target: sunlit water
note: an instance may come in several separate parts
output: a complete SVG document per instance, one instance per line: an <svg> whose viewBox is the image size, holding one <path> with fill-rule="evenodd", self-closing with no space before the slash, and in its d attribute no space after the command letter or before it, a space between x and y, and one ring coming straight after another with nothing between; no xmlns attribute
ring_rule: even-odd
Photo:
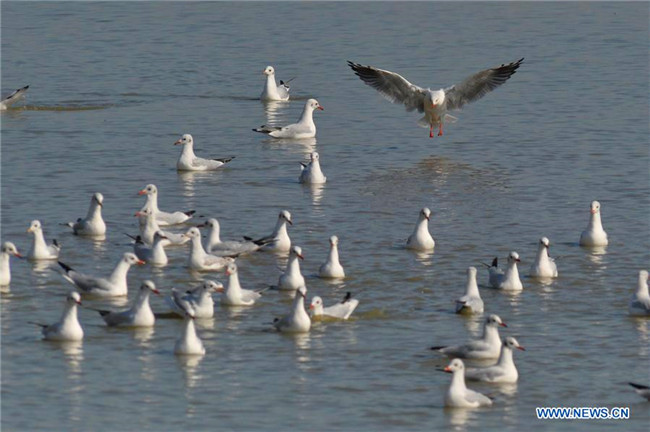
<svg viewBox="0 0 650 432"><path fill-rule="evenodd" d="M38 266L12 259L13 283L2 294L2 430L385 430L496 429L523 430L622 428L641 430L649 423L648 405L626 385L629 380L649 384L649 322L627 317L627 302L635 287L637 270L649 266L648 37L647 4L465 4L431 3L330 4L130 3L2 3L2 93L30 84L24 108L2 113L2 237L27 252L31 240L25 232L32 218L42 220L48 240L56 237L63 246L61 260L87 273L108 274L121 254L131 248L125 234L138 232L134 213L144 201L136 192L150 182L158 185L162 209L196 209L199 216L220 218L223 238L269 234L281 209L291 210L295 224L289 229L294 243L303 247L309 293L334 303L350 290L361 302L351 321L315 324L308 335L290 338L271 331L270 321L289 310L290 298L270 291L253 308L228 310L217 306L215 319L197 323L208 353L203 358L186 360L172 355L182 321L162 318L152 330L107 329L96 312L82 308L79 315L86 334L83 344L61 345L41 341L38 329L26 321L55 322L69 287L54 265ZM453 315L453 300L462 294L467 266L476 265L487 313L497 313L510 325L501 334L515 336L528 351L515 353L521 382L509 387L472 384L495 399L494 407L474 411L445 410L441 405L450 377L436 370L448 362L426 348L464 340L480 333L482 317L469 318ZM348 59L400 72L413 82L435 88L449 85L482 68L527 58L509 83L459 114L459 121L433 140L415 124L417 116L389 103L357 79L345 64ZM549 285L524 279L525 291L510 296L484 287L488 275L480 263L518 251L526 275L541 236L550 237L561 275ZM130 269L131 298L141 279L152 278L164 292L195 285L204 276L224 281L223 274L190 274L185 267L186 248L169 248L169 267ZM264 123L283 124L296 121L307 97L317 97L326 110L316 113L317 139L300 142L268 139L249 130ZM535 406L630 406L632 421L537 422ZM183 133L193 133L198 154L237 158L219 173L178 174L174 168L179 149L171 144ZM62 223L84 215L92 192L104 193L108 238L99 243L72 236ZM239 259L242 286L260 289L275 282L286 257L261 254ZM599 199L611 245L599 254L576 246L592 199ZM434 255L417 255L402 249L423 205L433 209L430 227L437 243ZM264 107L258 100L267 63L276 67L278 79L294 77L291 102ZM325 259L330 235L339 235L341 259L349 278L336 284L312 277ZM299 163L317 149L328 184L314 188L298 185ZM90 307L118 307L126 302L88 301ZM153 309L166 312L163 299L153 297Z"/></svg>

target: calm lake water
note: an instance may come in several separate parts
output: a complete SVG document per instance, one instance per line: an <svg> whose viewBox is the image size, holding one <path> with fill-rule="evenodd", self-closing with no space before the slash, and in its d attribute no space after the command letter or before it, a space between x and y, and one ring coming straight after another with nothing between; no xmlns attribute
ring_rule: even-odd
<svg viewBox="0 0 650 432"><path fill-rule="evenodd" d="M271 291L255 306L241 311L217 308L214 320L197 323L208 353L195 362L177 359L172 352L182 321L162 318L151 331L108 330L95 311L79 310L86 336L82 344L69 346L42 342L38 328L26 321L56 322L70 286L52 266L38 266L12 259L13 283L2 295L2 427L3 431L232 430L596 430L644 430L650 421L649 405L629 388L628 381L650 384L650 321L628 317L626 307L640 269L649 267L648 3L372 3L297 4L293 3L2 3L2 93L30 84L25 108L2 113L2 241L12 241L25 253L32 239L25 232L32 218L42 220L48 240L56 237L63 246L61 260L88 273L107 274L130 245L123 233L137 233L134 213L145 202L136 193L148 183L157 184L163 210L196 209L198 215L220 218L224 238L269 234L281 209L292 211L291 238L304 250L309 292L332 304L350 290L361 302L351 321L317 324L307 336L287 337L269 330L272 319L287 312L291 299ZM497 313L510 325L501 335L514 335L528 351L515 353L521 379L516 386L470 385L496 398L493 408L471 411L443 409L443 399L451 377L436 370L449 362L426 348L460 341L480 333L482 319L453 315L453 300L463 293L466 267L476 265L487 313ZM354 76L345 63L347 59L399 72L414 83L439 89L479 70L524 57L526 61L508 83L457 115L461 119L434 139L416 125L417 116L387 102ZM518 250L526 275L541 236L550 238L561 276L548 286L524 278L525 291L513 296L486 288L487 272L479 264ZM163 291L195 285L203 277L225 281L224 274L190 274L185 266L186 248L170 248L170 265L162 269L134 268L129 272L130 298L142 279L152 278ZM296 120L307 97L316 97L326 110L316 113L317 139L305 142L271 140L249 130L264 123L285 124ZM536 406L629 406L632 418L627 421L537 421ZM215 157L237 156L226 170L206 174L177 174L175 167L179 149L171 144L183 133L193 133L198 153ZM84 215L92 192L104 193L108 236L101 244L73 236L61 223ZM242 285L259 289L276 282L284 257L261 253L239 260ZM576 246L592 199L599 199L610 246L596 253ZM416 255L402 247L424 205L433 211L430 228L438 244L433 255ZM292 102L266 107L258 101L265 65L274 65L279 80L292 78ZM349 277L338 284L312 277L325 259L330 235L339 235L341 259ZM328 183L315 189L298 185L299 165L316 148ZM162 298L151 298L155 312L167 311ZM120 302L86 301L92 307L119 306Z"/></svg>

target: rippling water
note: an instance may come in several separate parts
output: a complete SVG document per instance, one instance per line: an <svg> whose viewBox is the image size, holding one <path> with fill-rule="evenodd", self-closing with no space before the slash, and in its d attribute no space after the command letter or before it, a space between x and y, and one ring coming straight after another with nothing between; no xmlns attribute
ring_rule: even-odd
<svg viewBox="0 0 650 432"><path fill-rule="evenodd" d="M136 192L149 182L158 185L162 209L196 209L199 215L219 218L225 238L269 233L281 208L293 212L292 240L303 247L309 295L320 295L330 304L351 290L361 302L351 321L316 324L307 336L287 337L268 330L270 321L287 310L291 300L271 291L251 309L218 309L214 320L197 323L208 353L201 359L181 360L171 353L182 322L162 318L151 331L108 330L94 311L79 311L87 337L78 345L47 344L27 321L55 322L69 287L53 267L12 260L12 286L2 293L2 430L60 430L317 430L564 429L622 428L621 422L537 422L535 406L631 406L632 419L622 425L638 431L649 422L648 405L627 387L628 380L649 384L649 321L627 317L627 302L635 287L636 271L649 265L648 13L645 3L479 4L431 3L269 3L2 3L2 88L4 94L27 83L31 86L23 108L2 113L2 237L26 251L31 240L25 232L31 219L41 219L47 236L63 244L62 260L83 271L106 275L129 245L124 233L138 231L133 213L144 203ZM426 350L429 345L460 341L479 333L482 319L453 315L453 301L463 291L466 268L518 250L526 274L541 236L549 236L561 276L549 285L524 279L525 290L514 297L487 289L485 270L478 273L487 313L497 313L510 325L502 334L515 335L528 351L515 355L522 379L515 387L472 386L496 398L493 408L473 411L444 410L441 402L450 377L435 370L448 361ZM354 76L344 62L348 59L397 71L419 85L447 86L482 68L522 58L527 58L518 73L504 86L462 112L443 137L430 140L416 124L416 116L388 103ZM314 96L326 109L316 114L318 138L303 142L270 140L249 130L263 123L283 124L297 119L306 98ZM224 280L224 275L195 275L185 269L186 249L169 249L171 264L163 269L133 268L128 275L132 292L142 279L152 278L163 289L191 286L204 276ZM238 156L226 169L217 173L177 174L174 141L183 133L193 133L198 152L216 157ZM90 194L103 192L109 233L105 243L73 237L61 223L85 214ZM239 260L243 287L260 288L275 282L286 258L260 254ZM592 199L599 199L611 246L599 253L576 246ZM279 79L294 77L291 102L266 107L255 100L263 86L262 70L268 63L275 66ZM430 227L437 243L435 254L415 255L402 248L423 205L433 209ZM334 284L312 277L327 254L328 236L338 234L342 261L349 278ZM317 189L298 185L299 163L316 148L329 183ZM165 312L163 300L152 298L153 309ZM97 308L121 303L88 301Z"/></svg>

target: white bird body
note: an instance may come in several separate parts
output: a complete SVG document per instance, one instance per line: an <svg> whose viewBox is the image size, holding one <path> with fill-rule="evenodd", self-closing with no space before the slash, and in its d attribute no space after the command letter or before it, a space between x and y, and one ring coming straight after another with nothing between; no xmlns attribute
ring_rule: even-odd
<svg viewBox="0 0 650 432"><path fill-rule="evenodd" d="M212 292L223 292L223 285L214 281L206 280L198 287L190 291L182 293L175 289L172 289L172 295L165 299L172 311L181 316L185 316L185 309L191 308L194 312L195 318L202 319L212 318L214 315L214 302L212 296ZM180 302L187 306L179 306Z"/></svg>
<svg viewBox="0 0 650 432"><path fill-rule="evenodd" d="M519 375L513 359L513 349L525 350L514 337L509 337L504 338L500 355L496 364L488 367L480 368L470 368L466 369L465 375L466 379L494 383L517 383Z"/></svg>
<svg viewBox="0 0 650 432"><path fill-rule="evenodd" d="M27 232L33 234L33 239L31 248L27 254L26 258L33 261L42 260L50 260L57 259L61 248L54 239L53 244L49 245L46 243L40 221L34 219L31 223Z"/></svg>
<svg viewBox="0 0 650 432"><path fill-rule="evenodd" d="M433 250L435 246L435 242L428 229L428 223L430 219L431 211L425 207L420 212L419 217L413 232L408 238L406 247L409 249L421 251L428 251Z"/></svg>
<svg viewBox="0 0 650 432"><path fill-rule="evenodd" d="M227 163L231 161L234 157L214 159L207 159L198 157L194 154L193 145L193 137L189 134L184 134L181 138L174 143L174 145L182 145L183 147L177 163L177 170L182 171L209 171L216 170L222 167Z"/></svg>
<svg viewBox="0 0 650 432"><path fill-rule="evenodd" d="M343 266L341 265L339 261L338 242L339 240L337 236L331 236L329 242L330 240L330 249L328 257L325 263L322 264L319 269L319 277L324 278L344 278L345 274Z"/></svg>
<svg viewBox="0 0 650 432"><path fill-rule="evenodd" d="M530 277L539 278L554 278L558 276L557 266L553 258L549 257L550 242L548 238L542 237L540 240L536 257L531 267L529 275Z"/></svg>
<svg viewBox="0 0 650 432"><path fill-rule="evenodd" d="M149 299L151 292L161 294L156 288L154 283L149 280L145 280L142 284L131 308L124 311L116 311L98 310L98 311L108 326L139 327L152 327L155 323L155 316L150 306Z"/></svg>
<svg viewBox="0 0 650 432"><path fill-rule="evenodd" d="M508 263L505 272L498 267L497 258L494 259L492 265L488 268L489 276L489 283L492 287L506 291L519 291L523 290L523 285L519 276L517 265L520 260L518 253L513 251L508 255Z"/></svg>
<svg viewBox="0 0 650 432"><path fill-rule="evenodd" d="M298 246L292 246L285 271L280 276L278 282L278 289L283 290L296 290L305 285L305 281L304 277L301 273L299 260L303 260L302 249Z"/></svg>
<svg viewBox="0 0 650 432"><path fill-rule="evenodd" d="M4 111L8 109L12 105L17 102L23 99L30 85L23 87L16 90L0 101L0 111Z"/></svg>
<svg viewBox="0 0 650 432"><path fill-rule="evenodd" d="M48 325L37 324L42 327L42 331L45 340L58 341L79 341L83 339L84 333L82 328L78 320L77 311L77 306L81 304L81 298L77 292L70 292L67 297L63 313L60 320L54 324Z"/></svg>
<svg viewBox="0 0 650 432"><path fill-rule="evenodd" d="M303 184L322 184L326 183L326 176L322 172L320 165L319 158L319 154L316 152L312 152L310 155L310 162L307 164L301 164L301 173L299 178L299 182Z"/></svg>
<svg viewBox="0 0 650 432"><path fill-rule="evenodd" d="M475 267L469 267L467 271L467 280L465 293L463 296L456 300L456 313L477 314L483 313L484 309L484 303L480 296L476 278L477 270Z"/></svg>
<svg viewBox="0 0 650 432"><path fill-rule="evenodd" d="M234 259L229 257L222 257L206 253L201 242L201 235L199 229L195 227L191 227L185 234L191 241L188 263L188 267L193 270L200 271L221 271L229 264L234 262Z"/></svg>
<svg viewBox="0 0 650 432"><path fill-rule="evenodd" d="M164 237L163 246L172 245L181 245L187 243L190 239L182 233L174 233L167 231L163 231L155 218L151 209L146 208L135 213L135 216L139 218L140 226L139 224L141 240L147 245L153 245L156 233L159 232Z"/></svg>
<svg viewBox="0 0 650 432"><path fill-rule="evenodd" d="M296 291L289 315L285 316L280 319L276 319L273 323L277 330L284 333L308 333L311 327L311 320L305 309L304 305L307 289L303 286Z"/></svg>
<svg viewBox="0 0 650 432"><path fill-rule="evenodd" d="M87 214L85 218L80 218L75 222L68 222L67 225L71 227L75 235L91 237L104 237L106 233L106 225L102 217L103 199L103 195L100 193L96 193L92 196L90 205Z"/></svg>
<svg viewBox="0 0 650 432"><path fill-rule="evenodd" d="M502 321L500 317L494 314L487 317L485 323L482 337L478 340L469 341L466 344L453 346L435 346L430 349L437 351L450 357L454 357L472 359L494 359L498 358L502 343L499 335L498 326L507 327Z"/></svg>
<svg viewBox="0 0 650 432"><path fill-rule="evenodd" d="M197 334L194 322L194 316L185 316L181 337L176 341L174 351L175 355L204 355L206 351L202 341Z"/></svg>
<svg viewBox="0 0 650 432"><path fill-rule="evenodd" d="M153 266L158 267L166 266L168 263L168 258L164 249L165 245L169 244L168 240L161 231L157 231L154 236L153 245L150 246L143 242L140 236L137 236L133 245L134 252L138 258Z"/></svg>
<svg viewBox="0 0 650 432"><path fill-rule="evenodd" d="M316 127L313 118L313 113L315 109L323 110L318 101L314 99L309 99L306 103L300 118L297 123L282 127L272 127L264 125L252 130L257 132L264 133L275 138L286 138L299 139L312 138L316 136Z"/></svg>
<svg viewBox="0 0 650 432"><path fill-rule="evenodd" d="M86 294L103 297L109 297L124 296L128 295L127 276L128 271L133 264L143 265L145 262L138 259L135 254L126 252L118 262L110 276L107 278L102 278L85 275L76 271L67 265L59 261L59 265L64 269L63 277Z"/></svg>
<svg viewBox="0 0 650 432"><path fill-rule="evenodd" d="M322 298L318 296L313 297L309 308L311 312L311 315L314 319L323 317L347 320L351 315L360 302L356 299L351 298L351 293L348 292L342 301L333 305L328 307L324 307Z"/></svg>
<svg viewBox="0 0 650 432"><path fill-rule="evenodd" d="M443 89L435 90L425 89L411 83L397 73L369 66L365 66L348 61L348 64L358 77L366 84L374 88L390 102L403 104L408 111L417 110L425 116L418 121L419 126L430 128L430 137L433 137L433 128L439 126L438 136L443 135L443 123L448 122L454 122L456 118L448 114L448 110L461 109L464 105L477 100L504 83L513 75L522 63L523 58L518 61L505 65L481 71L467 78L459 84Z"/></svg>
<svg viewBox="0 0 650 432"><path fill-rule="evenodd" d="M16 247L12 242L6 242L2 244L2 249L0 253L0 286L8 286L11 281L10 256L15 256L21 258L22 256L18 251Z"/></svg>
<svg viewBox="0 0 650 432"><path fill-rule="evenodd" d="M270 251L278 253L282 253L290 251L291 247L291 240L288 234L287 223L293 225L290 212L286 210L282 210L279 215L274 230L269 236L261 238L260 241L268 241L268 244L264 245L261 250L266 251Z"/></svg>
<svg viewBox="0 0 650 432"><path fill-rule="evenodd" d="M158 190L156 186L152 184L148 184L143 190L139 191L139 195L146 195L147 199L145 204L141 210L150 209L152 212L155 219L159 226L166 226L180 224L185 222L191 218L195 212L191 211L181 212L183 211L169 212L165 212L159 209L158 204Z"/></svg>
<svg viewBox="0 0 650 432"><path fill-rule="evenodd" d="M581 233L580 242L579 242L581 246L594 247L608 246L608 237L606 232L603 228L601 219L600 208L600 203L597 201L593 201L590 206L591 217L586 230Z"/></svg>
<svg viewBox="0 0 650 432"><path fill-rule="evenodd" d="M443 371L452 373L452 380L449 388L445 396L444 401L446 407L455 408L475 408L483 406L488 406L492 405L492 400L486 396L480 393L467 388L465 382L465 370L464 363L459 359L454 359Z"/></svg>
<svg viewBox="0 0 650 432"><path fill-rule="evenodd" d="M648 283L649 272L645 270L639 271L637 290L630 300L628 311L630 315L637 316L650 316L650 297Z"/></svg>
<svg viewBox="0 0 650 432"><path fill-rule="evenodd" d="M266 77L264 88L259 98L263 101L286 101L290 99L289 91L289 87L283 83L279 86L276 84L274 67L268 65L263 72Z"/></svg>
<svg viewBox="0 0 650 432"><path fill-rule="evenodd" d="M220 237L220 225L217 219L213 218L209 218L204 224L197 226L200 227L207 226L208 228L207 238L205 250L214 255L221 256L238 256L243 254L250 253L260 250L263 246L272 242L272 239L248 240L237 241L233 240L227 241L222 241Z"/></svg>
<svg viewBox="0 0 650 432"><path fill-rule="evenodd" d="M232 263L228 265L226 272L228 279L224 292L220 298L221 305L228 306L250 306L254 304L256 300L262 296L259 293L252 290L244 289L241 287L238 276L238 269L236 264Z"/></svg>

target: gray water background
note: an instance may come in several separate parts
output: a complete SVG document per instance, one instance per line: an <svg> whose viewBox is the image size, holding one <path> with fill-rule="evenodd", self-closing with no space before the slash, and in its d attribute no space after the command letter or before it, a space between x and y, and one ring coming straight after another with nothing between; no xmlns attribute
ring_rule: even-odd
<svg viewBox="0 0 650 432"><path fill-rule="evenodd" d="M269 233L281 208L293 212L292 240L305 251L304 274L313 276L327 254L327 237L337 233L348 278L338 284L308 277L308 297L319 295L329 304L350 291L361 301L352 321L317 324L307 336L286 337L269 330L269 321L287 311L291 300L271 291L254 307L236 312L217 307L215 319L198 325L208 353L199 361L178 360L171 351L181 328L180 320L159 320L153 331L108 330L94 311L82 309L79 316L87 336L80 345L47 344L27 321L55 322L70 286L56 271L56 264L43 267L12 259L13 284L2 295L2 431L67 430L473 430L645 430L649 421L648 404L627 386L628 380L649 384L649 320L628 318L626 307L640 269L649 267L648 3L94 3L2 3L2 93L30 84L24 108L2 114L2 241L13 241L25 253L31 241L25 231L33 218L43 221L47 238L63 243L61 260L88 273L108 274L121 254L131 248L123 232L138 232L134 213L144 201L136 192L150 182L158 185L162 209L196 209L199 215L219 218L225 238ZM426 348L459 341L479 334L483 317L469 318L453 315L453 300L462 294L467 266L476 265L487 313L497 313L510 325L501 335L514 335L528 351L515 353L521 381L515 386L469 385L496 398L492 408L472 411L444 409L442 399L451 377L436 370L449 362ZM473 72L523 57L522 68L502 87L457 115L461 119L433 140L415 124L417 116L387 102L351 74L346 59L399 72L415 84L437 88L453 84ZM549 286L524 278L525 291L513 297L484 287L488 277L480 264L515 249L522 257L521 273L526 274L542 235L550 238L561 276ZM171 264L163 269L134 268L129 272L130 299L142 279L152 278L163 291L195 285L202 276L224 281L223 274L191 275L185 267L186 249L169 249ZM275 141L249 131L262 123L285 124L296 120L307 97L317 97L326 110L316 113L317 139L305 142ZM630 406L630 421L538 421L535 406ZM215 157L238 156L226 169L217 173L177 174L175 141L183 133L193 133L198 153ZM61 223L85 215L91 193L103 192L109 232L105 243L72 236ZM274 283L286 258L265 254L239 259L243 286L256 289ZM576 246L592 199L599 199L610 244L603 254ZM433 255L412 254L402 247L423 205L433 210L430 228L438 244ZM273 64L279 79L294 77L291 103L266 107L256 100L263 86L262 68ZM298 184L299 163L315 148L329 183L315 190ZM151 298L154 311L166 311L162 298ZM92 307L117 306L120 302L88 301Z"/></svg>

